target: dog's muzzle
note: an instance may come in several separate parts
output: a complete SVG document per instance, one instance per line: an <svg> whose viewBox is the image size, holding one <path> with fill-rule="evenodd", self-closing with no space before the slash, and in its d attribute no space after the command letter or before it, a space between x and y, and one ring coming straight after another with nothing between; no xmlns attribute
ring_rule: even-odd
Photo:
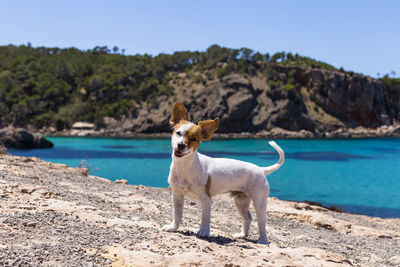
<svg viewBox="0 0 400 267"><path fill-rule="evenodd" d="M184 143L178 143L177 145L177 149L174 149L174 155L178 157L181 157L185 155L187 155L182 152L182 150L183 152L186 146Z"/></svg>
<svg viewBox="0 0 400 267"><path fill-rule="evenodd" d="M182 156L187 155L181 152L182 151L175 150L174 153L175 156L178 157L184 157Z"/></svg>

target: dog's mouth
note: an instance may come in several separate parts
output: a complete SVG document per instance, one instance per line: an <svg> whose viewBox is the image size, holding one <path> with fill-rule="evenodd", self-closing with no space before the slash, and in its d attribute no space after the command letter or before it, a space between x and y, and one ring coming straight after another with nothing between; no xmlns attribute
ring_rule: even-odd
<svg viewBox="0 0 400 267"><path fill-rule="evenodd" d="M181 152L182 151L175 150L174 153L175 156L178 157L184 157L182 156L187 155Z"/></svg>

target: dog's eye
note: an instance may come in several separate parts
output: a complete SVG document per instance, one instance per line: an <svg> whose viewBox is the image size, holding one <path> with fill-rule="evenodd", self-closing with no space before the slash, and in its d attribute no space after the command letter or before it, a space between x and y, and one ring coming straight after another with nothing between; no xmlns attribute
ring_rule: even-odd
<svg viewBox="0 0 400 267"><path fill-rule="evenodd" d="M190 138L189 141L192 142L196 142L198 140L195 138Z"/></svg>
<svg viewBox="0 0 400 267"><path fill-rule="evenodd" d="M177 131L176 134L177 136L181 136L182 135L180 131Z"/></svg>

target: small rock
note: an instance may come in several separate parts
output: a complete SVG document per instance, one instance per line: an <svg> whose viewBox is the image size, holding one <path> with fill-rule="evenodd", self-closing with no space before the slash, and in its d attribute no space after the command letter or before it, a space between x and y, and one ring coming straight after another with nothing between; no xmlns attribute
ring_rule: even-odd
<svg viewBox="0 0 400 267"><path fill-rule="evenodd" d="M297 240L305 240L310 238L305 235L299 235L295 237Z"/></svg>
<svg viewBox="0 0 400 267"><path fill-rule="evenodd" d="M78 168L76 169L81 169L83 175L88 176L89 174L89 169L88 168L80 167L82 168Z"/></svg>
<svg viewBox="0 0 400 267"><path fill-rule="evenodd" d="M52 193L48 191L44 192L43 193L42 191L41 196L45 198L50 198L52 195Z"/></svg>
<svg viewBox="0 0 400 267"><path fill-rule="evenodd" d="M28 227L35 227L37 224L37 222L32 222L34 221L28 222L22 221L22 225Z"/></svg>
<svg viewBox="0 0 400 267"><path fill-rule="evenodd" d="M295 209L300 210L310 210L313 208L309 207L311 206L305 203L301 203L301 202L299 203L295 203Z"/></svg>
<svg viewBox="0 0 400 267"><path fill-rule="evenodd" d="M27 205L21 205L17 208L22 209L28 210L32 210L36 209L36 207Z"/></svg>
<svg viewBox="0 0 400 267"><path fill-rule="evenodd" d="M330 224L331 223L323 220L318 220L320 221L316 221L315 224L316 226L329 230L335 230L333 226Z"/></svg>
<svg viewBox="0 0 400 267"><path fill-rule="evenodd" d="M390 263L391 263L396 266L400 266L400 256L394 256L389 259Z"/></svg>
<svg viewBox="0 0 400 267"><path fill-rule="evenodd" d="M393 239L393 237L391 236L385 235L381 235L377 238L386 239Z"/></svg>
<svg viewBox="0 0 400 267"><path fill-rule="evenodd" d="M125 179L118 179L114 181L116 182L114 183L127 184L128 184L128 181Z"/></svg>
<svg viewBox="0 0 400 267"><path fill-rule="evenodd" d="M34 189L21 188L20 191L20 193L26 193L30 194L34 191L36 190Z"/></svg>

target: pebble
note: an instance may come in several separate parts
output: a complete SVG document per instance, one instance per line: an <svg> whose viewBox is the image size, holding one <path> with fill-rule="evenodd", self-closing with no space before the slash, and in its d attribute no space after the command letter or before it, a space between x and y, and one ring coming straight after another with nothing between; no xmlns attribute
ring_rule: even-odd
<svg viewBox="0 0 400 267"><path fill-rule="evenodd" d="M25 226L29 227L33 227L37 225L37 222L33 222L32 220L32 222L28 222L22 221L22 225Z"/></svg>

